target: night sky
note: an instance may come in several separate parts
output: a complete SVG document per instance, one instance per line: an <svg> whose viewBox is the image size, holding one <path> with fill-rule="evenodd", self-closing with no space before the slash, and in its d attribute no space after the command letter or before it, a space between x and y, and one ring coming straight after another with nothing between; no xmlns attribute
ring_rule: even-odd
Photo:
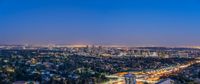
<svg viewBox="0 0 200 84"><path fill-rule="evenodd" d="M0 0L0 44L46 44L52 43L57 44L102 44L109 45L113 44L142 46L147 45L170 46L200 45L200 1L196 0Z"/></svg>

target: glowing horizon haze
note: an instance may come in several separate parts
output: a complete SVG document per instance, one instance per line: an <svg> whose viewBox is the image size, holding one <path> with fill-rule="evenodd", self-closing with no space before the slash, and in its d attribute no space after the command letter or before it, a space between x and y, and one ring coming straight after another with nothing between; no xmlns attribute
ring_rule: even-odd
<svg viewBox="0 0 200 84"><path fill-rule="evenodd" d="M58 44L89 44L122 45L134 45L138 46L143 45L152 45L171 46L194 45L200 45L200 1L196 0L0 0L0 44L47 44L51 43Z"/></svg>

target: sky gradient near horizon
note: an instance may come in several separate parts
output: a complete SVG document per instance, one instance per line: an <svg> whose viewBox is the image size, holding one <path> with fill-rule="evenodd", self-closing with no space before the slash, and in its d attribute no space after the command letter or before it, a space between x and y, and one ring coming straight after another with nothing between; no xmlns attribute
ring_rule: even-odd
<svg viewBox="0 0 200 84"><path fill-rule="evenodd" d="M46 44L50 43L61 44L109 44L132 45L138 45L136 46L145 45L179 46L186 45L200 45L200 1L196 0L0 0L0 44L22 44L26 43L31 44Z"/></svg>

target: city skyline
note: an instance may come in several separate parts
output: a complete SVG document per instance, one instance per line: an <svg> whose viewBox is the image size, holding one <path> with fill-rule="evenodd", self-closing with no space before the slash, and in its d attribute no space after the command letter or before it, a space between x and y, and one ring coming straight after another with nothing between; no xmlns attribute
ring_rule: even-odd
<svg viewBox="0 0 200 84"><path fill-rule="evenodd" d="M0 0L0 39L1 37L0 44L85 44L108 45L119 45L142 46L199 46L200 44L199 36L200 26L198 23L200 20L200 2L195 0L188 1L184 0L180 1L176 0L161 1L157 0L153 1L143 0L142 1L136 0L132 1L110 0L112 1L104 0L99 1L91 0L84 1L78 0L62 0L58 1L48 0L41 1L41 0L28 1L24 0L17 1L13 0Z"/></svg>

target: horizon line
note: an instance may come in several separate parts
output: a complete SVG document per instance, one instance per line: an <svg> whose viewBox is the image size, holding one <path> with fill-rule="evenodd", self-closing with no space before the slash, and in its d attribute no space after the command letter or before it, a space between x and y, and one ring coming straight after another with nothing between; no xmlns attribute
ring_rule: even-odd
<svg viewBox="0 0 200 84"><path fill-rule="evenodd" d="M130 45L116 44L56 44L50 43L48 44L0 44L0 46L67 46L65 47L69 46L74 47L72 46L77 47L83 47L92 46L96 46L111 47L162 47L177 48L181 48L179 47L186 48L196 48L200 49L200 45L181 45L177 46L169 45Z"/></svg>

